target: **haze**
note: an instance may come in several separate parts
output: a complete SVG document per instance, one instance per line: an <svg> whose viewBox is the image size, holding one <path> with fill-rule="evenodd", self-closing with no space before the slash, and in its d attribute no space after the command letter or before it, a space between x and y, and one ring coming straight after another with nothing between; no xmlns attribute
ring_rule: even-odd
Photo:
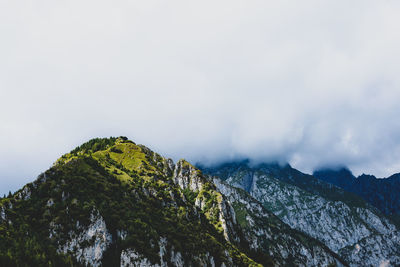
<svg viewBox="0 0 400 267"><path fill-rule="evenodd" d="M165 156L209 164L245 157L258 161L286 161L303 171L310 172L317 167L347 165L355 174L368 173L383 177L400 171L400 51L400 1L126 1L122 0L110 1L52 1L2 0L0 6L0 194L16 190L48 168L58 157L91 138L124 135L136 142L144 144Z"/></svg>

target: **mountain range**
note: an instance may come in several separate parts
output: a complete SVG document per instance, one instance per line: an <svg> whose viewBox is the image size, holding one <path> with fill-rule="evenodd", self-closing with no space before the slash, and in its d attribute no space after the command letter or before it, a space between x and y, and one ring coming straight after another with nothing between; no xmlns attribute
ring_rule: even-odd
<svg viewBox="0 0 400 267"><path fill-rule="evenodd" d="M395 174L387 178L377 178L372 175L368 175L364 174L356 178L347 168L340 168L338 169L324 169L318 170L313 173L313 176L319 179L339 187L347 191L358 195L366 201L380 210L380 211L389 216L398 223L400 222L400 174Z"/></svg>
<svg viewBox="0 0 400 267"><path fill-rule="evenodd" d="M379 203L346 186L357 187L349 182L335 183L344 179L330 170L319 171L311 175L304 174L287 164L267 163L254 165L249 161L230 162L209 167L195 166L182 159L175 163L142 145L138 145L124 137L113 138L94 138L59 158L50 169L45 171L35 180L14 193L0 199L0 266L396 266L400 265L400 233L392 215L395 210L382 208ZM385 198L390 199L383 191L379 191Z"/></svg>

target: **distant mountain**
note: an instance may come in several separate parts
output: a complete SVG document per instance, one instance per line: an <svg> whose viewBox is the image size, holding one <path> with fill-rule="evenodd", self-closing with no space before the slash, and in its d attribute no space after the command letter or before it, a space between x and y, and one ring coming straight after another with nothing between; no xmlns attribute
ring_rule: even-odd
<svg viewBox="0 0 400 267"><path fill-rule="evenodd" d="M397 220L400 218L400 174L395 174L387 178L383 178L381 179L371 175L366 175L364 174L356 178L347 168L342 168L337 170L331 169L323 169L315 171L313 175L319 179L339 187L349 192L355 193L372 205L376 207L385 214L388 215Z"/></svg>
<svg viewBox="0 0 400 267"><path fill-rule="evenodd" d="M284 222L293 228L301 231L319 240L342 257L352 266L398 266L400 262L400 234L396 226L381 212L358 196L333 185L320 180L310 175L304 174L288 165L280 165L275 163L252 165L246 160L239 162L230 162L210 168L202 168L203 172L207 174L217 176L232 186L243 189L260 202L266 209L271 211Z"/></svg>
<svg viewBox="0 0 400 267"><path fill-rule="evenodd" d="M0 266L262 266L347 266L346 262L327 246L306 234L291 228L245 191L228 185L217 178L211 178L184 160L175 163L140 145L121 137L115 138L93 139L61 157L50 169L12 195L0 199Z"/></svg>
<svg viewBox="0 0 400 267"><path fill-rule="evenodd" d="M270 255L275 261L277 265L288 266L324 266L337 265L335 266L347 265L344 261L320 242L299 231L293 229L284 223L276 216L265 208L259 201L252 197L245 191L239 188L233 187L222 181L221 179L214 177L213 181L221 193L225 196L232 205L237 221L244 231L246 239L250 242L252 248L258 248Z"/></svg>

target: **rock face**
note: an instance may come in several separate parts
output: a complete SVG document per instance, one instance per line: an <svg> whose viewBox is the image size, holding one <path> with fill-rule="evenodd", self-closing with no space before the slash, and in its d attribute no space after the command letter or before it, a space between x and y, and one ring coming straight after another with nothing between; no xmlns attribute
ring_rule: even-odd
<svg viewBox="0 0 400 267"><path fill-rule="evenodd" d="M340 258L323 244L289 227L274 215L263 207L261 203L257 201L245 192L237 188L232 187L217 178L204 177L198 169L186 162L181 160L176 164L173 179L182 189L191 189L197 192L201 192L201 190L212 185L212 189L208 188L209 192L217 192L217 204L210 209L215 209L214 213L219 215L218 217L226 239L235 244L242 242L248 243L251 250L266 253L274 259L277 266L284 265L309 266L314 265L326 266L333 264L340 266L345 264ZM196 205L205 212L204 207L206 206L201 199L201 194L199 194L195 201ZM238 222L238 215L240 215L242 221Z"/></svg>
<svg viewBox="0 0 400 267"><path fill-rule="evenodd" d="M77 222L77 226L75 230L69 232L70 239L66 243L62 245L58 248L58 252L66 254L68 253L72 253L76 256L77 261L83 264L93 266L100 266L103 254L107 250L108 246L112 243L112 235L108 231L104 220L97 212L91 214L90 219L90 225L87 227L83 227L79 225L79 222ZM83 246L83 244L88 243L88 246Z"/></svg>
<svg viewBox="0 0 400 267"><path fill-rule="evenodd" d="M379 209L384 214L391 216L400 220L400 193L400 174L395 174L387 178L377 178L371 175L362 175L356 178L349 170L345 168L335 170L333 169L323 169L315 171L313 175L317 178L324 181L339 187L347 191L357 194L369 203Z"/></svg>
<svg viewBox="0 0 400 267"><path fill-rule="evenodd" d="M121 252L121 267L130 266L142 266L144 267L148 266L161 267L168 267L168 262L174 266L184 266L185 263L182 257L181 252L175 252L174 248L168 249L168 242L166 238L161 237L159 242L160 252L159 250L160 263L153 264L145 257L136 252L134 249L126 249Z"/></svg>
<svg viewBox="0 0 400 267"><path fill-rule="evenodd" d="M251 248L256 249L261 249L270 255L273 259L278 259L279 265L292 266L326 266L333 264L340 267L344 264L341 259L324 245L316 240L311 238L300 232L292 229L283 222L271 212L265 209L261 203L249 195L241 189L230 186L218 178L214 178L214 182L222 194L225 195L234 208L239 224L243 227L246 239L251 244Z"/></svg>
<svg viewBox="0 0 400 267"><path fill-rule="evenodd" d="M227 201L223 195L219 193L215 185L196 168L192 165L184 160L179 160L174 168L173 181L183 190L189 190L193 192L197 195L194 201L196 207L200 209L210 218L215 221L220 225L226 240L230 242L240 243L239 227L236 223L235 213L231 204ZM210 203L210 194L214 201Z"/></svg>
<svg viewBox="0 0 400 267"><path fill-rule="evenodd" d="M387 263L389 267L400 264L399 257L400 253L399 246L399 234L395 226L389 220L373 207L338 188L322 182L311 176L300 173L289 166L280 166L276 164L263 164L258 166L250 167L248 162L221 165L212 169L205 169L204 172L219 176L229 184L245 190L288 225L293 228L301 231L322 242L333 251L337 253L353 266L377 266L382 263Z"/></svg>

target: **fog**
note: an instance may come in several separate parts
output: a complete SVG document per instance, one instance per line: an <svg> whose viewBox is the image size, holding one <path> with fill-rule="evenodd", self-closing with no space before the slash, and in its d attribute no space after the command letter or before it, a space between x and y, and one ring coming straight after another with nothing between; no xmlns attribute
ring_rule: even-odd
<svg viewBox="0 0 400 267"><path fill-rule="evenodd" d="M0 194L16 190L52 165L58 157L91 138L123 135L175 160L185 158L193 162L211 164L245 157L257 161L275 161L288 162L306 173L320 167L346 165L356 174L368 173L383 177L400 171L400 48L400 1L196 1L74 1L51 1L3 0L0 5Z"/></svg>

